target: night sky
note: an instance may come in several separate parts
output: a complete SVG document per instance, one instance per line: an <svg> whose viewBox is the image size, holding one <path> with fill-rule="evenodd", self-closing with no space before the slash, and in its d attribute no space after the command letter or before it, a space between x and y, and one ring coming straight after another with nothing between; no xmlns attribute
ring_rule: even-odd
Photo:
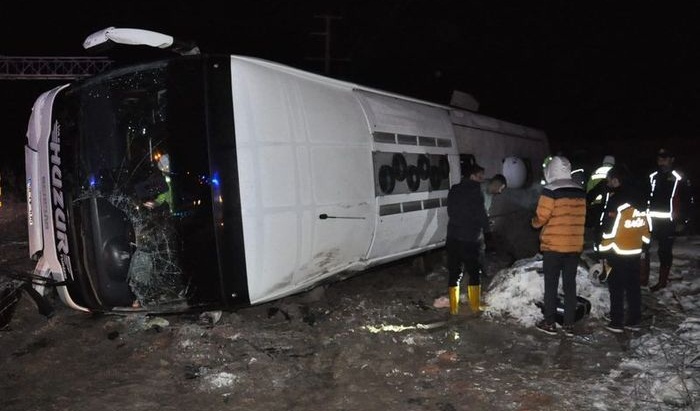
<svg viewBox="0 0 700 411"><path fill-rule="evenodd" d="M471 93L481 104L480 113L542 129L548 134L552 150L596 163L608 152L639 166L653 166L654 150L663 143L678 151L677 161L691 173L697 173L698 136L700 132L699 6L672 7L657 2L648 7L638 3L592 6L590 2L513 1L504 2L376 0L372 1L174 1L62 2L48 6L24 2L0 13L0 56L85 56L81 43L88 34L108 26L145 28L196 41L203 52L249 55L272 60L323 74L324 63L310 58L323 56L323 37L311 33L324 31L323 20L313 16L328 14L342 18L332 22L331 52L336 61L331 65L330 76L447 105L452 89ZM32 103L39 93L61 83L45 81L1 81L2 163L22 165L26 126Z"/></svg>

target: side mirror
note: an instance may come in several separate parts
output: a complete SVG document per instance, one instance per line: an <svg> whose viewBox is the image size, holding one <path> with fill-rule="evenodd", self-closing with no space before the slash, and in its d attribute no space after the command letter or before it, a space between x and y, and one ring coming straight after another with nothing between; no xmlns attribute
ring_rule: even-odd
<svg viewBox="0 0 700 411"><path fill-rule="evenodd" d="M83 42L83 47L86 49L94 48L112 43L128 45L142 45L164 49L170 48L174 51L182 55L193 55L201 53L196 45L176 40L172 36L148 30L128 28L121 28L109 27L89 35Z"/></svg>

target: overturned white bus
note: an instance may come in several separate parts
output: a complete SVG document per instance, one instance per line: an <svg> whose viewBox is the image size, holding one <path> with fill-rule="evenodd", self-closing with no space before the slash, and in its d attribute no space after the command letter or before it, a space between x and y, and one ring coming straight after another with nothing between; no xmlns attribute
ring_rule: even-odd
<svg viewBox="0 0 700 411"><path fill-rule="evenodd" d="M46 92L37 99L30 119L25 152L30 257L38 261L35 273L47 281L34 287L41 293L50 284L69 307L85 311L178 311L201 307L227 308L261 303L302 291L345 272L352 272L444 246L446 230L446 200L449 187L460 179L460 159L476 158L489 174L504 172L508 178L510 198L533 199L528 181L539 181L539 166L549 149L543 132L503 122L466 110L439 105L320 76L271 62L243 56L192 54L120 68Z"/></svg>

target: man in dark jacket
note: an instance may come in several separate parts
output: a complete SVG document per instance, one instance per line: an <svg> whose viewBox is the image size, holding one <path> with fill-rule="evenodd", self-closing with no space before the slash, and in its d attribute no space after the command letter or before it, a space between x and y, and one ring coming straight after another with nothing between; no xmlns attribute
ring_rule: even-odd
<svg viewBox="0 0 700 411"><path fill-rule="evenodd" d="M464 267L469 275L468 292L470 307L474 312L480 311L480 280L482 269L479 259L481 244L480 238L483 231L485 239L490 239L489 222L485 208L481 185L483 178L483 168L475 164L468 172L468 178L451 187L448 196L448 204L447 209L449 218L446 243L448 261L450 310L451 314L457 314L459 307L460 284Z"/></svg>
<svg viewBox="0 0 700 411"><path fill-rule="evenodd" d="M658 254L660 265L658 283L650 289L654 292L666 287L669 277L673 260L673 246L677 225L683 224L686 204L683 200L687 193L687 182L679 172L674 169L674 156L668 149L662 148L657 152L657 170L649 175L649 192L647 200L647 212L651 220L652 241L658 241ZM642 267L641 280L643 286L648 284L650 256L647 248L642 258Z"/></svg>

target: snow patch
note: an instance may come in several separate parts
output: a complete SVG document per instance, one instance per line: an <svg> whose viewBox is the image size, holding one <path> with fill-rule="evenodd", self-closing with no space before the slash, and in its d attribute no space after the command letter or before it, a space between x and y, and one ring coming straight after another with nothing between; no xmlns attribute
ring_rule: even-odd
<svg viewBox="0 0 700 411"><path fill-rule="evenodd" d="M533 326L538 321L542 319L542 311L535 304L543 301L544 289L544 280L542 272L542 256L538 254L534 257L517 261L511 267L499 271L494 278L489 291L485 295L485 301L487 305L484 316L488 318L502 318L511 319L524 326ZM590 318L600 318L609 311L609 295L607 286L593 281L587 270L579 265L576 278L577 288L577 295L587 299L591 304ZM561 279L559 285L559 294L563 293Z"/></svg>
<svg viewBox="0 0 700 411"><path fill-rule="evenodd" d="M216 389L232 387L234 384L240 380L240 377L228 372L221 372L205 376L205 382L207 386L211 389Z"/></svg>

